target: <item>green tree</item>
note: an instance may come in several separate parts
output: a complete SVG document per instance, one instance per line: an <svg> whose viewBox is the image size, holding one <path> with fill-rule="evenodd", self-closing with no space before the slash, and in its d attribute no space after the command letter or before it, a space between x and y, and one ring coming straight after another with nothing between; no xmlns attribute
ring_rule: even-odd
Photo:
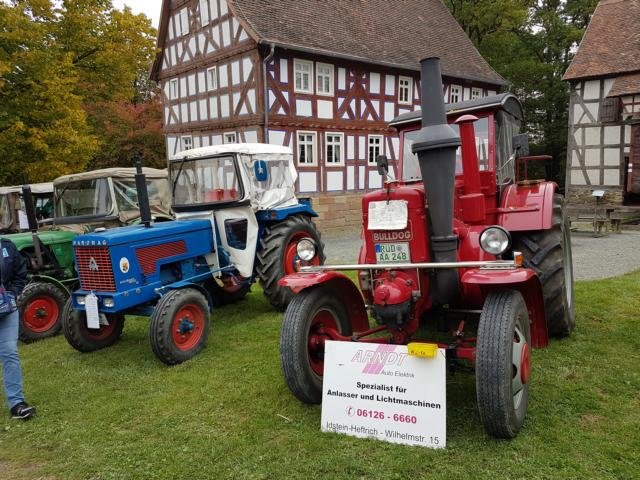
<svg viewBox="0 0 640 480"><path fill-rule="evenodd" d="M471 0L445 0L456 18L474 42L480 52L496 70L509 81L511 90L519 96L525 111L526 129L530 133L532 153L550 154L554 159L548 174L560 184L564 185L564 165L566 154L569 91L568 86L562 79L598 1L596 0Z"/></svg>
<svg viewBox="0 0 640 480"><path fill-rule="evenodd" d="M111 0L13 0L0 2L0 156L3 162L0 179L3 184L44 181L66 173L81 171L92 165L110 166L122 164L123 160L119 147L129 151L137 145L158 163L157 151L164 149L158 106L153 94L154 85L145 80L155 52L155 31L147 17L133 14L128 7L121 11L114 8ZM139 130L139 134L132 135L132 129Z"/></svg>
<svg viewBox="0 0 640 480"><path fill-rule="evenodd" d="M32 2L14 1L11 6L0 2L0 157L2 164L0 171L0 183L5 184L19 184L26 181L33 182L49 180L60 174L81 170L97 149L97 141L88 127L81 97L73 92L76 82L70 56L51 47L52 40L49 34L49 24L53 18L49 2L37 1Z"/></svg>

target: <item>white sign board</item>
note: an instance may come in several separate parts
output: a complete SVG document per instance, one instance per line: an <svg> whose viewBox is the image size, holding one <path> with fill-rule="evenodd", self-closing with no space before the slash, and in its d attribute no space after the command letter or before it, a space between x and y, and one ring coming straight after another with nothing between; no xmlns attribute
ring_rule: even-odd
<svg viewBox="0 0 640 480"><path fill-rule="evenodd" d="M387 201L373 201L369 203L368 210L368 224L367 228L370 230L401 230L407 228L408 216L408 208L406 200L391 200Z"/></svg>
<svg viewBox="0 0 640 480"><path fill-rule="evenodd" d="M443 449L446 445L446 366L444 349L439 349L433 358L409 356L407 346L350 342L326 341L325 354L321 424L321 431L341 433L358 437L370 437L389 442Z"/></svg>
<svg viewBox="0 0 640 480"><path fill-rule="evenodd" d="M86 314L87 328L94 329L100 328L100 322L98 306L98 300L96 295L90 292L85 298L85 306Z"/></svg>

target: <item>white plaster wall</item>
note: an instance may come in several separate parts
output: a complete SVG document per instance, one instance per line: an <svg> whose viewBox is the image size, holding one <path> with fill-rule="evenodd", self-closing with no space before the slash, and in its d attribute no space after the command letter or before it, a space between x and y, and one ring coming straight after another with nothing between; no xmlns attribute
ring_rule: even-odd
<svg viewBox="0 0 640 480"><path fill-rule="evenodd" d="M380 92L380 75L379 73L372 72L370 75L369 89L370 93L375 94L379 94Z"/></svg>
<svg viewBox="0 0 640 480"><path fill-rule="evenodd" d="M586 100L594 100L600 98L600 80L590 80L585 82L584 97L582 97Z"/></svg>
<svg viewBox="0 0 640 480"><path fill-rule="evenodd" d="M310 117L312 114L312 105L310 100L304 100L296 99L296 115L301 116Z"/></svg>
<svg viewBox="0 0 640 480"><path fill-rule="evenodd" d="M327 174L327 182L326 191L343 191L343 171L328 171Z"/></svg>
<svg viewBox="0 0 640 480"><path fill-rule="evenodd" d="M299 192L314 192L318 190L317 185L317 180L315 172L305 172L303 171L298 173L299 185Z"/></svg>

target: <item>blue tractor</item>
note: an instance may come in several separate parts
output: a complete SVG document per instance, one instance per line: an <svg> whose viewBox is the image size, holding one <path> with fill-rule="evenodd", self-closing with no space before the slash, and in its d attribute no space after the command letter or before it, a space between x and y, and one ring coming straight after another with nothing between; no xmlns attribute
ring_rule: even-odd
<svg viewBox="0 0 640 480"><path fill-rule="evenodd" d="M144 179L141 173L137 178L143 223L138 225L94 232L76 237L73 242L76 267L79 273L80 289L74 292L63 313L63 330L68 343L81 352L93 351L113 344L121 337L125 315L150 316L150 342L155 355L166 364L178 364L196 355L205 345L210 327L210 314L215 307L240 300L249 292L251 284L258 279L270 304L283 311L293 296L289 289L278 285L278 279L303 267L324 263L323 245L312 218L317 216L308 200L295 197L296 174L290 149L266 144L227 144L184 151L169 162L169 175L172 192L172 207L177 220L153 224L144 205Z"/></svg>

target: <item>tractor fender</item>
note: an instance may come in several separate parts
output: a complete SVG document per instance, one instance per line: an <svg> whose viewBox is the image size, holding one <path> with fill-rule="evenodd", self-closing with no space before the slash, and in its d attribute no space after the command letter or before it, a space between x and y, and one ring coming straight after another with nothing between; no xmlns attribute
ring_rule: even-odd
<svg viewBox="0 0 640 480"><path fill-rule="evenodd" d="M545 230L551 229L553 225L553 217L554 195L558 187L554 182L542 181L529 183L513 184L506 187L501 196L501 203L497 223L509 231L522 231Z"/></svg>
<svg viewBox="0 0 640 480"><path fill-rule="evenodd" d="M511 289L519 291L523 296L529 313L531 328L531 339L533 348L545 348L548 344L548 340L542 288L539 278L532 269L520 268L512 270L494 270L470 269L461 276L461 283L465 298L470 299L477 304L483 304L485 299L489 292L498 290Z"/></svg>
<svg viewBox="0 0 640 480"><path fill-rule="evenodd" d="M70 296L72 292L64 283L53 277L48 276L44 275L32 275L30 279L29 283L49 283L54 285L59 288L67 294L67 296Z"/></svg>
<svg viewBox="0 0 640 480"><path fill-rule="evenodd" d="M360 291L353 281L343 274L335 271L324 271L313 273L296 273L285 276L278 281L278 285L290 288L296 294L307 289L322 286L331 290L333 295L339 298L347 310L347 314L351 321L354 332L369 330L369 323L364 301Z"/></svg>

